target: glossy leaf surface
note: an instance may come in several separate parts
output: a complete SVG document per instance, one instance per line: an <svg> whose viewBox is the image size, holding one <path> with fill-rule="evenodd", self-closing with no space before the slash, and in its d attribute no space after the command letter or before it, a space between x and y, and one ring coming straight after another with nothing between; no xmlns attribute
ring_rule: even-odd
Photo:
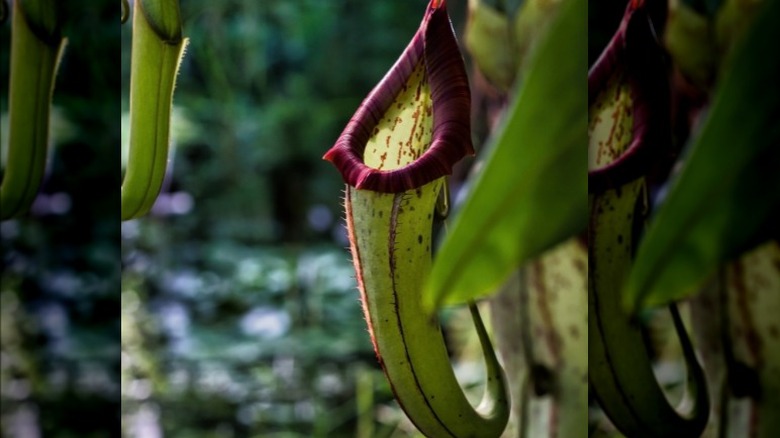
<svg viewBox="0 0 780 438"><path fill-rule="evenodd" d="M427 306L460 303L492 293L517 266L583 229L587 219L587 165L585 150L587 139L587 91L584 85L587 74L586 43L587 39L586 4L580 0L571 0L564 5L539 46L535 57L531 62L483 169L441 248L425 291L425 298Z"/></svg>
<svg viewBox="0 0 780 438"><path fill-rule="evenodd" d="M638 251L635 265L628 279L624 297L625 303L630 309L661 305L691 296L719 264L738 255L767 237L765 231L772 231L772 219L777 219L780 201L780 126L777 122L780 111L780 97L773 88L780 73L780 58L769 53L774 53L771 41L780 41L780 30L771 19L780 15L780 1L770 1L736 50L731 61L731 70L725 74L716 92L709 115L700 132L693 141L681 172L670 184L668 195L652 220Z"/></svg>

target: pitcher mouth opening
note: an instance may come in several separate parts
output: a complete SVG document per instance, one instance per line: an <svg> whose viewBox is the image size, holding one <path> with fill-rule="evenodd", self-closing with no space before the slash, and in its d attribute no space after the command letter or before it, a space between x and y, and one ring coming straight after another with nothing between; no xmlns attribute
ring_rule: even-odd
<svg viewBox="0 0 780 438"><path fill-rule="evenodd" d="M445 0L432 0L420 26L409 44L391 69L361 104L334 145L322 158L335 164L346 183L356 188L386 193L397 193L413 189L452 173L452 167L465 156L474 154L471 138L470 119L470 91L464 63L447 13ZM364 158L366 145L375 133L377 126L398 95L403 92L412 73L419 67L423 67L432 103L432 118L431 139L419 156L409 163L391 170L383 170L375 166L368 166Z"/></svg>
<svg viewBox="0 0 780 438"><path fill-rule="evenodd" d="M589 105L593 104L607 85L616 70L622 68L627 76L632 102L630 110L633 117L630 143L623 153L610 163L590 168L588 174L589 193L596 193L622 185L646 173L656 164L657 158L663 155L661 148L666 147L671 140L669 113L669 92L662 50L656 39L650 19L641 2L630 2L627 7L626 12L618 30L589 72L588 81Z"/></svg>

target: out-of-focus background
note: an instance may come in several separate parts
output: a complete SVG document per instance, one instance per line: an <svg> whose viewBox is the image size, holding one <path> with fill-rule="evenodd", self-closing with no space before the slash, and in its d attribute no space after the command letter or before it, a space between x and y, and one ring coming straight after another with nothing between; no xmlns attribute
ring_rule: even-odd
<svg viewBox="0 0 780 438"><path fill-rule="evenodd" d="M322 159L364 97L394 63L418 27L428 1L288 0L184 0L181 4L185 36L190 39L174 95L173 147L168 180L150 216L122 224L122 406L123 434L134 437L266 437L413 436L414 430L394 400L375 357L363 319L343 226L341 200L343 184L337 170ZM477 347L455 366L462 383L472 389L477 402L481 393L481 365ZM444 314L457 358L471 341L457 337L473 331L467 311ZM126 141L131 26L122 26L123 133ZM452 2L455 28L461 32L466 2Z"/></svg>
<svg viewBox="0 0 780 438"><path fill-rule="evenodd" d="M118 435L120 415L120 259L119 195L120 179L120 78L118 74L121 56L118 2L111 0L72 0L60 3L64 17L63 33L69 39L56 80L51 121L48 173L29 213L26 217L0 222L0 433L5 437L105 437ZM0 25L0 114L3 150L7 148L9 63L11 26L10 19Z"/></svg>

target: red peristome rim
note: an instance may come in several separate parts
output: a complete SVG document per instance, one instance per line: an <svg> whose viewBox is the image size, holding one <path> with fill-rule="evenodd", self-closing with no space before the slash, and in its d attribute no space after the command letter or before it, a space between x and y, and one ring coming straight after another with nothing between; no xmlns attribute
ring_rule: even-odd
<svg viewBox="0 0 780 438"><path fill-rule="evenodd" d="M625 152L617 159L611 163L588 172L588 182L589 192L594 193L617 187L647 173L653 165L653 148L661 146L670 140L670 123L668 119L669 103L669 89L660 46L656 40L643 2L637 6L629 2L619 28L604 51L589 72L588 79L589 105L593 103L601 90L605 87L613 71L621 65L626 69L634 103L634 123L631 143Z"/></svg>
<svg viewBox="0 0 780 438"><path fill-rule="evenodd" d="M334 164L341 174L346 183L357 188L387 193L396 193L417 188L441 177L452 173L452 167L466 155L474 155L474 150L471 142L470 115L470 91L465 68L446 9L446 0L441 0L437 3L432 0L419 29L395 64L359 107L332 148L322 157ZM362 155L374 128L405 84L417 64L425 61L433 105L433 128L431 144L419 159L403 167L388 172L369 167L364 163Z"/></svg>

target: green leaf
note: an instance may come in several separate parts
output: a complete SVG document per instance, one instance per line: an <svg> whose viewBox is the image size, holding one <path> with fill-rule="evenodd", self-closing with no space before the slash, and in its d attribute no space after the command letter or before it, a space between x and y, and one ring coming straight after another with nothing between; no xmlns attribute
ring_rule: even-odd
<svg viewBox="0 0 780 438"><path fill-rule="evenodd" d="M705 279L722 263L766 239L772 218L777 219L780 208L780 129L780 96L774 88L780 73L780 57L776 56L771 42L780 41L780 29L774 21L780 14L780 0L769 1L733 54L730 70L726 72L716 92L709 115L700 133L693 141L680 174L670 183L668 195L652 220L638 250L636 262L627 282L624 298L625 303L632 311L642 307L658 306L693 295Z"/></svg>
<svg viewBox="0 0 780 438"><path fill-rule="evenodd" d="M424 292L426 306L458 303L493 293L518 265L585 228L587 219L587 162L586 158L588 98L585 83L587 76L587 42L586 3L581 0L568 0L550 26L547 34L538 47L485 165L461 211L441 247Z"/></svg>

